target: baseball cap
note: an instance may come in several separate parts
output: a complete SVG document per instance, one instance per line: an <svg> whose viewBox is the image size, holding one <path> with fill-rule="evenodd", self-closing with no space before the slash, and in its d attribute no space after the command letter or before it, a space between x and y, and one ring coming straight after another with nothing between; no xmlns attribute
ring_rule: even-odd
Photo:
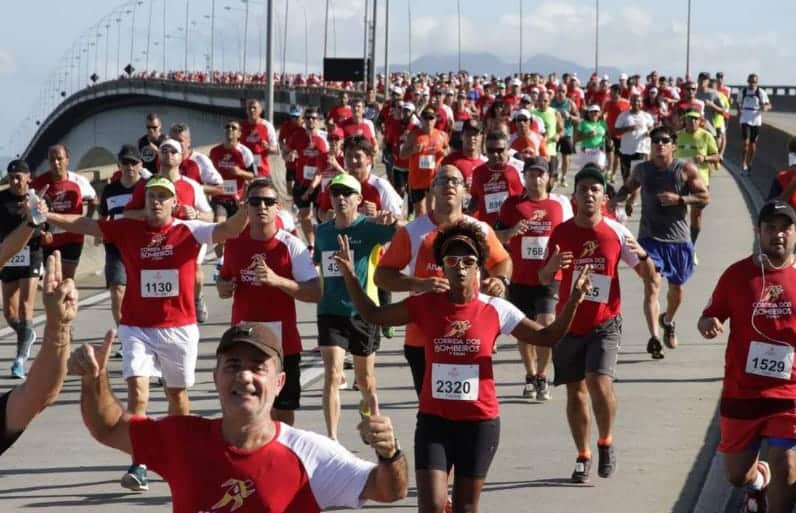
<svg viewBox="0 0 796 513"><path fill-rule="evenodd" d="M7 173L31 173L30 169L26 161L22 159L15 159L10 162L7 166Z"/></svg>
<svg viewBox="0 0 796 513"><path fill-rule="evenodd" d="M549 165L548 161L543 158L539 156L534 156L525 160L523 171L526 172L532 170L539 170L545 173L549 173Z"/></svg>
<svg viewBox="0 0 796 513"><path fill-rule="evenodd" d="M396 86L391 87L390 91L393 95L397 95L401 96L404 94L404 90L400 86L394 85Z"/></svg>
<svg viewBox="0 0 796 513"><path fill-rule="evenodd" d="M415 111L416 109L414 103L410 102L403 102L401 108L404 110Z"/></svg>
<svg viewBox="0 0 796 513"><path fill-rule="evenodd" d="M789 203L778 200L774 200L765 204L761 209L758 215L758 225L763 222L768 220L775 216L780 215L786 216L792 224L796 224L796 212Z"/></svg>
<svg viewBox="0 0 796 513"><path fill-rule="evenodd" d="M217 356L223 353L237 343L245 343L253 346L269 356L278 358L282 364L283 360L283 351L281 341L276 333L263 323L242 323L228 329L223 333L216 351Z"/></svg>
<svg viewBox="0 0 796 513"><path fill-rule="evenodd" d="M145 188L148 189L156 187L160 187L165 189L171 192L172 196L176 195L176 189L174 183L169 179L165 177L158 176L154 176L146 182Z"/></svg>
<svg viewBox="0 0 796 513"><path fill-rule="evenodd" d="M685 113L685 117L690 118L700 119L703 115L697 110L691 109L693 110L689 110Z"/></svg>
<svg viewBox="0 0 796 513"><path fill-rule="evenodd" d="M515 111L512 117L512 120L516 120L516 118L520 117L524 117L528 119L532 118L531 117L531 113L529 110L525 109L520 109L516 111Z"/></svg>
<svg viewBox="0 0 796 513"><path fill-rule="evenodd" d="M133 145L129 144L124 144L121 148L117 156L119 161L126 160L133 160L141 163L142 159L140 153L137 147Z"/></svg>
<svg viewBox="0 0 796 513"><path fill-rule="evenodd" d="M522 84L520 80L516 78L511 81L511 86L521 86Z"/></svg>
<svg viewBox="0 0 796 513"><path fill-rule="evenodd" d="M328 130L327 135L327 139L344 139L345 135L343 131L339 126L335 125L334 127Z"/></svg>
<svg viewBox="0 0 796 513"><path fill-rule="evenodd" d="M626 80L628 79L628 75L625 73L621 73L619 77L620 80Z"/></svg>
<svg viewBox="0 0 796 513"><path fill-rule="evenodd" d="M361 194L361 185L358 179L347 173L341 173L333 177L329 184L329 189L335 186L339 186L354 190L357 194Z"/></svg>
<svg viewBox="0 0 796 513"><path fill-rule="evenodd" d="M166 147L174 149L178 153L182 153L182 148L181 143L173 139L168 138L164 140L159 147L159 151Z"/></svg>
<svg viewBox="0 0 796 513"><path fill-rule="evenodd" d="M505 83L501 82L497 84L497 87L500 89L505 89L506 87Z"/></svg>
<svg viewBox="0 0 796 513"><path fill-rule="evenodd" d="M591 112L595 111L598 112L601 110L599 106L595 104L593 104L588 106L587 111Z"/></svg>
<svg viewBox="0 0 796 513"><path fill-rule="evenodd" d="M302 109L298 106L296 105L292 105L289 107L289 111L288 113L290 117L300 117L302 113Z"/></svg>
<svg viewBox="0 0 796 513"><path fill-rule="evenodd" d="M474 119L468 119L463 122L462 128L462 132L475 132L479 133L483 132L483 128L481 124L478 120Z"/></svg>
<svg viewBox="0 0 796 513"><path fill-rule="evenodd" d="M601 169L596 166L591 164L588 164L576 173L574 181L576 185L578 181L587 178L592 178L596 180L605 188L606 186L606 179L604 174Z"/></svg>

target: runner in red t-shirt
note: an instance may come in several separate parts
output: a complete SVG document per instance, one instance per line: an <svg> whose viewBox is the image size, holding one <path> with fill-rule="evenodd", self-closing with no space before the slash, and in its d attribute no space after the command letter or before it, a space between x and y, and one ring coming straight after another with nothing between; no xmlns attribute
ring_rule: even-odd
<svg viewBox="0 0 796 513"><path fill-rule="evenodd" d="M510 248L512 261L514 265L507 298L527 316L545 327L554 321L558 281L546 286L540 283L538 273L543 264L547 248L547 243L554 228L573 216L569 201L564 196L548 193L549 173L549 163L540 156L526 160L524 168L526 190L524 194L508 198L501 207L497 221L499 239ZM519 349L526 372L523 397L543 401L551 399L546 372L551 360L551 350L537 347L519 342Z"/></svg>
<svg viewBox="0 0 796 513"><path fill-rule="evenodd" d="M508 150L509 150L508 138L504 132L491 132L487 134L485 147L488 161L474 170L472 184L470 189L471 200L467 210L477 218L486 222L491 226L495 226L500 208L505 200L509 197L522 194L524 190L522 171L514 162L509 160Z"/></svg>
<svg viewBox="0 0 796 513"><path fill-rule="evenodd" d="M548 253L545 265L539 272L539 282L548 285L559 280L558 315L570 295L575 271L591 266L591 287L567 334L553 349L553 358L556 384L566 384L570 426L580 426L576 432L571 428L578 454L572 481L578 483L588 482L591 465L589 406L587 401L590 396L595 411L603 413L596 417L599 436L598 443L599 460L598 472L601 477L609 477L615 469L615 456L612 439L616 405L613 383L621 335L621 308L618 266L621 260L634 269L644 281L650 281L655 273L653 262L624 226L616 222L603 218L600 207L605 201L606 178L598 167L586 166L575 175L575 194L578 210L574 218L559 225L553 230L547 245Z"/></svg>
<svg viewBox="0 0 796 513"><path fill-rule="evenodd" d="M288 147L288 142L295 132L303 130L302 112L299 107L292 105L289 110L289 119L281 125L278 135L279 147L286 169L285 173L287 190L292 192L296 175L296 161L295 156Z"/></svg>
<svg viewBox="0 0 796 513"><path fill-rule="evenodd" d="M349 104L349 97L348 92L344 91L340 93L339 99L339 103L332 108L327 115L326 119L339 126L342 126L343 122L352 117L352 110Z"/></svg>
<svg viewBox="0 0 796 513"><path fill-rule="evenodd" d="M507 301L479 293L479 268L487 261L487 243L480 227L470 221L461 221L442 230L434 242L435 263L444 270L447 288L440 291L411 296L401 302L380 307L375 305L362 289L355 274L347 236L335 258L344 277L346 288L360 315L370 322L393 326L417 323L429 342L425 346L426 367L419 403L415 441L415 467L420 511L442 510L447 494L448 472L454 467L454 489L462 492L455 497L458 511L476 511L481 489L498 446L500 423L492 356L497 336L509 333L528 343L551 346L563 335L589 286L588 273L583 273L559 318L547 328L529 319Z"/></svg>
<svg viewBox="0 0 796 513"><path fill-rule="evenodd" d="M621 135L616 132L616 121L621 113L630 110L630 102L625 98L620 95L620 86L617 84L613 84L610 89L610 95L602 104L598 103L597 105L601 105L604 113L607 129L606 146L606 150L608 161L606 168L613 176L619 168Z"/></svg>
<svg viewBox="0 0 796 513"><path fill-rule="evenodd" d="M239 234L245 226L246 217L244 212L232 217L225 223L214 224L197 221L183 221L171 217L176 205L176 185L166 177L156 176L146 183L145 219L94 220L76 215L48 213L48 221L67 231L101 237L118 248L127 273L127 285L122 305L118 334L122 347L122 374L128 385L128 411L135 415L145 415L149 394L149 378L162 376L171 415L189 415L189 403L187 388L194 385L199 338L194 297L195 271L201 246L211 242L220 243ZM134 463L122 479L122 486L136 490L147 490L146 469ZM161 162L169 159L161 152Z"/></svg>
<svg viewBox="0 0 796 513"><path fill-rule="evenodd" d="M725 354L725 370L720 405L720 440L718 451L723 452L727 480L737 487L745 487L744 511L791 511L794 503L787 476L796 472L794 449L796 445L796 374L794 370L794 350L796 346L796 318L793 305L796 300L796 265L793 260L796 243L796 213L787 202L773 201L764 205L758 215L758 249L756 253L733 264L722 274L698 323L698 329L704 338L713 339L724 332L723 324L729 319L730 331ZM767 463L757 459L762 438L767 439Z"/></svg>
<svg viewBox="0 0 796 513"><path fill-rule="evenodd" d="M364 137L375 147L376 145L375 128L372 122L364 118L364 102L360 99L356 99L352 102L351 117L337 125L344 131L345 138L360 135Z"/></svg>
<svg viewBox="0 0 796 513"><path fill-rule="evenodd" d="M461 151L452 152L443 159L439 166L452 165L458 168L461 172L464 178L468 197L465 204L469 203L469 194L475 169L487 162L487 158L482 153L483 130L481 124L476 120L467 120L463 122L461 134L462 147Z"/></svg>
<svg viewBox="0 0 796 513"><path fill-rule="evenodd" d="M254 157L256 170L258 176L270 176L270 170L269 155L278 153L279 150L276 130L270 121L262 118L262 107L259 101L254 99L247 100L247 119L241 123L241 133L240 140L246 147L250 149Z"/></svg>
<svg viewBox="0 0 796 513"><path fill-rule="evenodd" d="M284 357L285 385L274 403L274 418L291 425L295 422L295 410L299 409L301 389L300 379L301 339L298 333L295 301L318 302L321 295L320 282L309 252L301 240L285 231L279 229L279 204L278 193L271 181L266 179L255 179L247 189L247 214L249 222L248 230L236 238L226 241L224 263L216 284L220 298L233 298L231 324L236 325L242 322L267 323L275 333L280 334Z"/></svg>

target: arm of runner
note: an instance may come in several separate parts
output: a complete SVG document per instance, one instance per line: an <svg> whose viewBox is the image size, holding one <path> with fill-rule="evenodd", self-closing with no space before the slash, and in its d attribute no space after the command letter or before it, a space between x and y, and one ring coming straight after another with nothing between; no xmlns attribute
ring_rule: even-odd
<svg viewBox="0 0 796 513"><path fill-rule="evenodd" d="M248 211L245 202L241 201L238 210L233 216L229 217L226 221L216 224L213 230L212 239L213 243L220 243L232 238L238 237L246 226L248 221L247 212Z"/></svg>
<svg viewBox="0 0 796 513"><path fill-rule="evenodd" d="M374 448L379 458L379 463L370 473L360 496L361 499L382 502L393 502L406 496L408 491L408 467L406 458L397 445L397 441L391 421L389 417L380 415L378 405L374 395L372 395L369 406L371 415L365 418L358 426Z"/></svg>
<svg viewBox="0 0 796 513"><path fill-rule="evenodd" d="M43 301L46 313L46 322L41 347L29 371L25 382L11 391L6 408L6 428L7 434L21 433L35 416L47 406L55 402L61 390L66 372L66 364L70 348L70 327L77 314L77 289L72 279L63 280L60 252L56 251L47 259L43 285L44 290Z"/></svg>
<svg viewBox="0 0 796 513"><path fill-rule="evenodd" d="M653 280L656 275L655 263L649 258L649 254L628 231L624 238L622 253L623 258L628 264L632 266L634 270L641 279L646 282ZM632 253L632 255L626 255L626 253Z"/></svg>
<svg viewBox="0 0 796 513"><path fill-rule="evenodd" d="M21 224L16 228L6 237L0 243L0 268L9 260L26 246L31 237L35 231L34 227L28 225L27 222ZM47 206L45 201L42 198L39 202L38 208L43 215L49 215ZM28 221L31 219L30 207L26 204L25 212Z"/></svg>
<svg viewBox="0 0 796 513"><path fill-rule="evenodd" d="M216 280L216 287L218 292L219 298L224 299L228 299L232 297L234 293L234 280L228 280L218 277Z"/></svg>
<svg viewBox="0 0 796 513"><path fill-rule="evenodd" d="M707 339L712 339L724 332L723 325L718 318L714 317L702 316L699 320L697 326L698 330L703 337Z"/></svg>
<svg viewBox="0 0 796 513"><path fill-rule="evenodd" d="M550 285L555 279L557 274L560 270L568 268L571 265L575 255L570 251L561 252L559 246L555 245L545 265L540 269L538 274L541 285Z"/></svg>
<svg viewBox="0 0 796 513"><path fill-rule="evenodd" d="M615 195L609 202L609 209L615 209L619 202L626 200L629 195L641 186L640 171L637 166L632 169L627 181L624 185L622 185Z"/></svg>
<svg viewBox="0 0 796 513"><path fill-rule="evenodd" d="M679 204L690 205L703 208L709 204L710 200L710 196L707 188L703 182L695 164L688 162L683 169L690 193L686 195L681 195L671 192L662 192L658 194L658 198L662 206L671 206Z"/></svg>
<svg viewBox="0 0 796 513"><path fill-rule="evenodd" d="M115 337L115 330L111 329L106 333L102 346L96 347L85 344L73 352L68 361L69 374L81 376L81 410L84 422L92 436L102 444L132 455L132 447L129 431L131 415L125 411L113 394L108 377L107 365L112 343Z"/></svg>
<svg viewBox="0 0 796 513"><path fill-rule="evenodd" d="M62 214L47 212L47 223L54 225L66 231L73 233L78 233L86 235L91 235L97 237L102 237L102 233L96 220L75 214Z"/></svg>
<svg viewBox="0 0 796 513"><path fill-rule="evenodd" d="M340 250L335 254L334 258L338 265L343 276L346 288L357 311L365 321L383 326L396 326L408 324L410 320L409 312L401 302L390 304L381 307L376 305L363 290L354 272L352 254L347 236L338 235L338 243Z"/></svg>
<svg viewBox="0 0 796 513"><path fill-rule="evenodd" d="M517 339L531 344L548 347L552 347L568 332L575 315L578 306L591 286L590 275L592 266L586 265L580 272L569 299L562 310L551 325L544 327L537 322L526 317L516 326L512 333Z"/></svg>

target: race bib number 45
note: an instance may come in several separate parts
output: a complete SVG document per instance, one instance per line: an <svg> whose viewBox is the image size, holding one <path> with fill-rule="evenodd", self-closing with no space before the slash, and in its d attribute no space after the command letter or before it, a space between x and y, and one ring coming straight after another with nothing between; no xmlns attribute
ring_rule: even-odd
<svg viewBox="0 0 796 513"><path fill-rule="evenodd" d="M338 277L342 276L338 265L333 256L338 252L334 251L322 251L322 275L325 277Z"/></svg>
<svg viewBox="0 0 796 513"><path fill-rule="evenodd" d="M455 400L474 401L478 399L479 387L479 365L458 365L434 363L432 366L432 397L436 399Z"/></svg>
<svg viewBox="0 0 796 513"><path fill-rule="evenodd" d="M786 380L790 380L793 368L794 354L794 347L787 345L775 344L763 342L752 341L750 345L745 369L746 373L773 378Z"/></svg>
<svg viewBox="0 0 796 513"><path fill-rule="evenodd" d="M141 270L141 297L146 298L158 298L175 297L179 295L179 274L177 269L165 269L163 270Z"/></svg>

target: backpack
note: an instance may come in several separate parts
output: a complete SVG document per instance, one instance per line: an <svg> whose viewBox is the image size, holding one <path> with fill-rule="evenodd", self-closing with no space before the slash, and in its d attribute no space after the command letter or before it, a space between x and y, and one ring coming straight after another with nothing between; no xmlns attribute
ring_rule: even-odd
<svg viewBox="0 0 796 513"><path fill-rule="evenodd" d="M741 109L746 110L756 110L754 111L760 110L760 108L754 109L746 109L743 107L745 98L748 96L750 96L746 87L744 87L741 92L742 92L742 96L740 104ZM755 90L754 95L757 98L759 107L762 107L763 103L761 92L761 88L757 87Z"/></svg>

